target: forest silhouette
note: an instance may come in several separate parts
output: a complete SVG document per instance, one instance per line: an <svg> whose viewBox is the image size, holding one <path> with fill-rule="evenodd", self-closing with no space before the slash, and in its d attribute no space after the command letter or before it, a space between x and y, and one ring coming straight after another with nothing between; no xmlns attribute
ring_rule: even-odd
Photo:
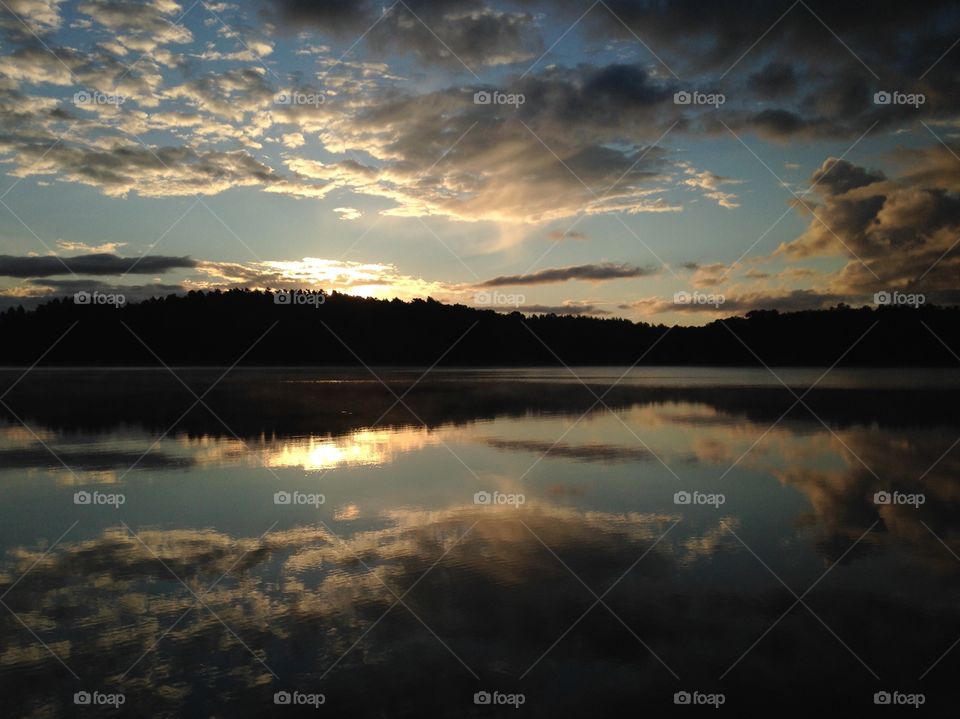
<svg viewBox="0 0 960 719"><path fill-rule="evenodd" d="M14 366L56 366L348 366L448 366L453 367L603 365L830 366L960 366L960 307L854 307L842 305L829 309L781 313L774 310L756 310L700 326L665 326L614 318L506 313L428 300L384 300L300 290L278 303L278 293L267 291L236 289L172 295L119 306L75 303L74 298L53 299L28 312L17 306L0 314L0 365Z"/></svg>

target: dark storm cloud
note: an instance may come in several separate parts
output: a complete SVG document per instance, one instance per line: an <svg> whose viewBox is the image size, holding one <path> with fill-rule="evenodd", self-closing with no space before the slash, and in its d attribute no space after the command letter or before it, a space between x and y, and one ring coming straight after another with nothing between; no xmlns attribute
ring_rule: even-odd
<svg viewBox="0 0 960 719"><path fill-rule="evenodd" d="M73 257L39 256L20 256L0 255L0 276L23 278L35 278L74 274L87 275L153 274L163 273L173 269L192 268L196 266L196 261L188 257L158 256L147 256L126 258L107 253L82 255Z"/></svg>
<svg viewBox="0 0 960 719"><path fill-rule="evenodd" d="M820 200L811 208L816 214L801 237L780 246L777 253L792 259L830 255L848 257L848 262L832 280L831 289L843 293L871 293L884 290L953 292L959 288L960 254L956 250L960 229L960 164L956 159L956 149L935 146L900 153L908 169L899 176L888 178L882 173L830 157L812 177L821 179L815 190Z"/></svg>
<svg viewBox="0 0 960 719"><path fill-rule="evenodd" d="M656 53L633 65L619 63L599 68L553 66L549 55L516 85L528 97L520 115L555 118L556 123L628 128L639 120L661 121L668 108L680 131L725 132L702 108L672 106L672 94L678 89L726 92L725 122L731 127L754 130L769 138L857 136L872 123L888 128L919 117L940 119L960 109L960 83L951 69L956 61L948 54L930 74L926 73L953 43L960 23L960 10L942 1L923 0L910 4L888 0L864 6L818 0L777 8L765 0L701 2L694 0L651 1L611 0L585 12L581 2L518 2L524 13L503 12L480 0L411 0L382 15L385 5L372 2L306 2L302 0L262 0L270 15L299 30L308 25L326 33L361 33L373 26L364 41L371 47L409 52L425 61L446 63L463 72L457 57L470 66L519 62L517 71L529 69L521 60L528 49L537 60L540 48L556 39L551 25L567 28L583 15L575 30L593 44L606 43L613 37L635 45L637 36ZM922 112L908 105L875 105L872 95L880 89L922 93L927 97ZM650 110L663 105L658 118Z"/></svg>
<svg viewBox="0 0 960 719"><path fill-rule="evenodd" d="M495 65L535 59L543 50L543 42L532 13L502 11L478 0L409 0L391 5L378 2L339 0L310 2L306 0L264 0L262 5L268 18L278 20L281 26L302 30L306 25L343 37L363 35L369 47L379 51L394 49L410 53L423 61L461 67L461 62L471 69L485 65Z"/></svg>
<svg viewBox="0 0 960 719"><path fill-rule="evenodd" d="M849 161L830 158L819 168L814 173L811 180L814 184L829 189L830 193L836 195L844 194L850 190L884 180L885 176L879 171L873 171L854 165Z"/></svg>
<svg viewBox="0 0 960 719"><path fill-rule="evenodd" d="M544 269L529 274L500 276L484 282L479 286L492 287L514 285L531 285L557 283L575 280L602 281L614 279L646 277L656 274L657 270L626 264L606 263Z"/></svg>
<svg viewBox="0 0 960 719"><path fill-rule="evenodd" d="M917 76L943 52L956 40L957 7L940 0L920 0L906 4L900 0L879 0L868 5L821 0L807 0L803 3L771 3L767 0L717 0L707 3L697 0L606 0L610 12L591 12L584 19L585 26L595 33L627 38L636 33L669 62L671 49L678 57L680 48L685 49L687 62L700 69L725 70L755 44L752 51L760 54L774 50L780 57L791 55L827 65L838 57L858 64L851 50L869 64L895 64ZM563 0L559 5L574 14L581 4L570 0ZM843 39L850 50L838 41L835 35Z"/></svg>
<svg viewBox="0 0 960 719"><path fill-rule="evenodd" d="M775 61L767 64L759 71L749 76L748 85L757 96L766 99L774 99L792 95L797 87L797 76L791 64Z"/></svg>

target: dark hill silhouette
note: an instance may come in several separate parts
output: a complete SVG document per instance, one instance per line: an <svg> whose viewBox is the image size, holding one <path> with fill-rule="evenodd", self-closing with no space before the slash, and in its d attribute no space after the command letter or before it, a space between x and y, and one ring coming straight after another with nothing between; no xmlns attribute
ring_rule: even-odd
<svg viewBox="0 0 960 719"><path fill-rule="evenodd" d="M174 295L121 306L75 304L73 298L52 300L29 312L17 307L0 314L0 365L30 365L43 355L40 365L107 366L211 365L280 366L429 366L438 361L444 366L631 365L642 356L642 365L717 365L830 366L837 362L844 366L960 366L960 313L958 307L836 307L832 309L800 312L754 311L698 327L669 326L578 316L505 314L428 300L377 300L332 293L319 304L277 304L272 292L233 290ZM74 326L51 350L50 344Z"/></svg>

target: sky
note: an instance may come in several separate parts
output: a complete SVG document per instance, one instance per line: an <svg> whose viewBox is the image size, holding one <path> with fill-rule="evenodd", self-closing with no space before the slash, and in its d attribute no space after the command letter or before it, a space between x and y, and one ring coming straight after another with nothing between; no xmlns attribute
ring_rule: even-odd
<svg viewBox="0 0 960 719"><path fill-rule="evenodd" d="M122 292L129 300L190 290L238 287L323 289L384 298L424 297L505 311L564 312L669 324L698 324L755 309L791 310L904 301L956 304L960 298L960 8L948 2L837 3L812 0L483 1L479 0L318 1L0 0L0 309L84 291Z"/></svg>

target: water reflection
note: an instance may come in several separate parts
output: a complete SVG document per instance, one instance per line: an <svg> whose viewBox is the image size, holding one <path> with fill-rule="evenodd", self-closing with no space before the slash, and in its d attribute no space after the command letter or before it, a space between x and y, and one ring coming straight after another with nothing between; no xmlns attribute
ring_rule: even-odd
<svg viewBox="0 0 960 719"><path fill-rule="evenodd" d="M413 412L370 426L391 404L369 384L350 411L340 407L344 383L317 382L333 407L314 415L299 390L286 417L282 403L272 408L269 428L258 414L263 389L213 405L229 429L207 415L160 428L132 400L85 422L82 411L31 404L41 391L27 385L18 406L30 429L12 421L0 428L0 593L9 611L0 606L0 674L10 715L72 716L72 691L85 687L125 692L130 716L264 715L278 689L324 692L328 711L357 716L470 716L473 692L485 687L527 693L526 713L634 711L638 702L666 714L678 687L725 691L730 705L794 704L871 707L873 692L884 686L949 698L949 680L960 659L949 653L921 683L917 681L960 635L960 561L960 457L954 452L960 421L918 390L881 396L832 390L777 420L793 402L788 393L679 388L622 392L589 413L590 397L574 387L477 390L469 384L453 399L448 378L409 397ZM79 508L70 501L75 488L106 483L128 498L122 508ZM271 499L278 488L324 493L320 507L281 507ZM525 494L522 507L474 505L477 490ZM677 490L724 493L722 507L676 505ZM875 503L877 491L924 495L923 505ZM939 389L939 405L955 399Z"/></svg>

